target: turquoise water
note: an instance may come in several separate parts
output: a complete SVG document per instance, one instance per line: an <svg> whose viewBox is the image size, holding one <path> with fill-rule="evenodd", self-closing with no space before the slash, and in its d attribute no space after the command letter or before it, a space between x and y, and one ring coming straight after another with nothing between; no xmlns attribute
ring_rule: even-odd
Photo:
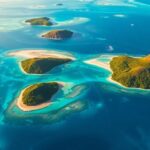
<svg viewBox="0 0 150 150"><path fill-rule="evenodd" d="M142 56L150 53L150 3L146 0L70 0L37 0L26 1L20 0L0 0L0 34L0 150L61 150L92 150L150 150L150 108L150 92L144 90L124 88L108 81L107 79L110 75L110 71L90 65L84 63L85 60L91 59L101 55L100 60L106 62L114 55L126 54L136 56ZM58 67L48 74L44 75L27 75L21 72L17 62L22 58L9 57L8 53L12 51L21 50L31 50L29 49L42 50L53 50L64 53L66 52L70 53L76 57L76 61ZM46 82L49 81L61 81L68 84L55 96L53 107L48 107L44 109L31 112L23 112L13 104L19 95L21 90L30 85L39 82ZM75 35L71 39L64 41L50 41L39 37L41 34L52 29L68 29L74 31ZM32 27L23 23L26 19L40 16L49 17L59 24L51 27L39 27L41 26ZM57 6L56 3L63 3L63 6Z"/></svg>

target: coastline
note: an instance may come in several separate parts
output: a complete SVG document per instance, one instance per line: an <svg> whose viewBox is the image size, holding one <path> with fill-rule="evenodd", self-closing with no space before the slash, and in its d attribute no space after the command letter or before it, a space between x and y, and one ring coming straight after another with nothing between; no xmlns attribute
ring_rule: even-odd
<svg viewBox="0 0 150 150"><path fill-rule="evenodd" d="M17 63L19 64L19 68L23 74L27 75L31 75L29 73L25 72L21 65L21 62ZM34 75L38 75L36 74L31 74ZM41 73L41 75L42 75L42 74Z"/></svg>
<svg viewBox="0 0 150 150"><path fill-rule="evenodd" d="M146 91L150 91L150 89L135 88L133 87L127 87L116 81L112 79L112 74L113 72L110 67L109 62L107 63L101 62L103 61L96 60L99 58L95 58L90 60L84 61L84 63L88 64L102 68L104 68L104 69L109 71L111 74L107 79L107 81L111 82L112 83L122 87L126 89L139 90ZM116 57L115 55L114 57Z"/></svg>
<svg viewBox="0 0 150 150"><path fill-rule="evenodd" d="M46 31L42 33L39 34L38 37L49 40L54 41L58 41L67 40L68 38L49 38L43 37L44 35L49 33L49 32L54 30L49 30L47 31ZM71 35L73 36L69 38L71 38L73 37L76 32L72 30L68 30L70 31L74 34ZM56 30L57 30L57 29L56 28Z"/></svg>
<svg viewBox="0 0 150 150"><path fill-rule="evenodd" d="M109 62L108 64L101 61L98 61L97 58L95 58L90 60L84 61L84 63L92 65L97 66L101 68L103 68L111 72L112 72L112 71L110 67Z"/></svg>
<svg viewBox="0 0 150 150"><path fill-rule="evenodd" d="M9 52L7 55L11 57L19 57L28 59L37 58L50 58L63 59L67 59L76 60L76 58L72 55L68 53L66 55L66 53L64 54L60 52L55 51L41 50L20 50L22 51L17 51ZM21 64L20 60L18 63L19 65L20 70L25 74L27 75L30 73L25 72L22 67ZM38 75L36 74L31 74L34 75ZM44 75L42 74L37 74L40 75Z"/></svg>
<svg viewBox="0 0 150 150"><path fill-rule="evenodd" d="M51 101L51 100L48 101L38 105L34 106L29 106L25 105L22 101L22 96L24 92L29 86L27 87L26 88L22 90L18 98L17 97L16 105L23 111L27 112L37 110L39 110L49 106L49 104L50 106L52 102ZM60 88L64 86L66 84L63 82L57 82L59 85L59 90L51 97L54 97L56 93L60 90Z"/></svg>
<svg viewBox="0 0 150 150"><path fill-rule="evenodd" d="M50 18L48 17L52 22L52 25L33 25L29 22L25 22L28 20L33 19L38 19L40 17L30 18L32 17L28 18L24 18L26 19L21 22L25 25L32 26L37 26L50 27L56 24L57 23L52 21L56 21L55 20L54 18ZM42 16L41 15L41 17L42 17Z"/></svg>

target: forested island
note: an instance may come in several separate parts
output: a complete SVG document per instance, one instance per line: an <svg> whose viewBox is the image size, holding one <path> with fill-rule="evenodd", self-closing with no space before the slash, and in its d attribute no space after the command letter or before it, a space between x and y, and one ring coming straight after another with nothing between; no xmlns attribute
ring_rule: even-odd
<svg viewBox="0 0 150 150"><path fill-rule="evenodd" d="M45 102L49 101L53 95L57 92L59 88L59 84L56 82L51 82L49 83L40 83L32 85L24 90L23 94L22 95L22 100L25 105L30 106L38 105Z"/></svg>
<svg viewBox="0 0 150 150"><path fill-rule="evenodd" d="M37 83L32 85L28 87L23 90L22 91L17 101L17 103L18 107L24 111L30 111L34 110L41 109L50 105L51 101L51 99L54 95L55 94L56 94L61 86L61 84L56 82L50 82L46 83Z"/></svg>
<svg viewBox="0 0 150 150"><path fill-rule="evenodd" d="M138 58L127 56L120 56L114 57L110 63L110 67L113 73L112 75L112 79L127 87L139 88L146 89L150 89L150 55L144 57Z"/></svg>
<svg viewBox="0 0 150 150"><path fill-rule="evenodd" d="M46 17L42 17L40 18L35 18L26 20L25 22L30 24L31 25L39 25L48 26L52 26L53 24L53 23L50 18Z"/></svg>
<svg viewBox="0 0 150 150"><path fill-rule="evenodd" d="M34 74L43 74L48 72L57 66L67 63L73 60L69 58L29 58L31 59L26 59L22 61L21 61L20 65L21 63L21 67L25 73Z"/></svg>

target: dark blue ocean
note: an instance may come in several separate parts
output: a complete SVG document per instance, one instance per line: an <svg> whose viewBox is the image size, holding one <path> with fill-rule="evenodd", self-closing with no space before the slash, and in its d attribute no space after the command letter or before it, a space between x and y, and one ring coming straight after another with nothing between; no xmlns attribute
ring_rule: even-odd
<svg viewBox="0 0 150 150"><path fill-rule="evenodd" d="M150 91L135 89L128 89L112 83L106 80L110 74L107 70L89 65L84 63L85 60L91 59L100 55L105 56L125 54L135 56L141 56L150 54L150 0L59 0L0 0L0 150L150 150ZM24 113L16 109L14 110L23 117L13 117L12 112L8 114L8 109L24 87L39 82L51 81L56 80L71 83L72 87L68 87L65 92L69 90L80 89L80 87L84 87L78 95L74 100L87 105L83 110L70 113L66 113L55 122L48 121L49 115L48 110L32 113ZM23 50L40 50L57 51L63 53L70 53L76 57L76 61L58 68L54 69L50 75L42 76L31 76L23 74L19 69L17 63L19 58L13 58L8 56L9 52ZM74 31L76 34L71 39L63 41L52 41L41 38L39 35L53 29L65 29ZM59 24L50 27L38 26L31 26L24 23L24 20L36 17L49 17ZM62 100L67 101L67 97L64 93ZM56 5L62 2L62 5Z"/></svg>

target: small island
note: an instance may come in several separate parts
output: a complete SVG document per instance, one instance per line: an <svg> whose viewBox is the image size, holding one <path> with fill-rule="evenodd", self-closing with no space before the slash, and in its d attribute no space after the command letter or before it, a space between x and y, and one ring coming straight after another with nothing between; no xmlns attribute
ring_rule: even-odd
<svg viewBox="0 0 150 150"><path fill-rule="evenodd" d="M64 40L72 37L73 36L73 32L68 30L53 30L49 31L49 32L42 35L42 37L53 40Z"/></svg>
<svg viewBox="0 0 150 150"><path fill-rule="evenodd" d="M52 82L40 83L36 83L27 87L20 92L19 96L15 100L11 102L8 108L6 109L5 114L4 122L8 122L10 121L16 123L16 119L18 124L37 124L37 122L51 124L61 120L74 113L80 112L88 108L89 102L85 99L83 99L83 97L86 93L89 87L83 84L77 85L73 85L73 84L69 82L55 81L50 81Z"/></svg>
<svg viewBox="0 0 150 150"><path fill-rule="evenodd" d="M146 89L150 89L150 56L143 57L139 58L136 58L127 56L117 56L119 57L114 57L110 63L110 67L113 73L112 75L112 79L127 87L139 88Z"/></svg>
<svg viewBox="0 0 150 150"><path fill-rule="evenodd" d="M16 57L20 59L19 64L21 71L26 74L42 74L47 73L56 67L57 67L64 64L69 63L75 60L75 58L72 54L67 52L63 52L51 50L22 50L18 51L14 51L7 54L11 57Z"/></svg>
<svg viewBox="0 0 150 150"><path fill-rule="evenodd" d="M47 83L38 83L30 86L24 89L21 93L19 97L17 102L17 106L24 111L29 111L34 110L41 109L45 107L49 106L51 101L50 101L53 95L57 92L58 92L60 85L59 83L55 82L51 82Z"/></svg>
<svg viewBox="0 0 150 150"><path fill-rule="evenodd" d="M30 24L31 25L39 25L48 26L52 26L53 24L53 23L50 18L46 17L42 17L40 18L35 18L26 20L25 22Z"/></svg>
<svg viewBox="0 0 150 150"><path fill-rule="evenodd" d="M72 61L72 59L66 58L30 58L32 59L28 59L21 61L21 67L25 73L34 74L43 74L48 72L57 66L67 63L71 61Z"/></svg>

